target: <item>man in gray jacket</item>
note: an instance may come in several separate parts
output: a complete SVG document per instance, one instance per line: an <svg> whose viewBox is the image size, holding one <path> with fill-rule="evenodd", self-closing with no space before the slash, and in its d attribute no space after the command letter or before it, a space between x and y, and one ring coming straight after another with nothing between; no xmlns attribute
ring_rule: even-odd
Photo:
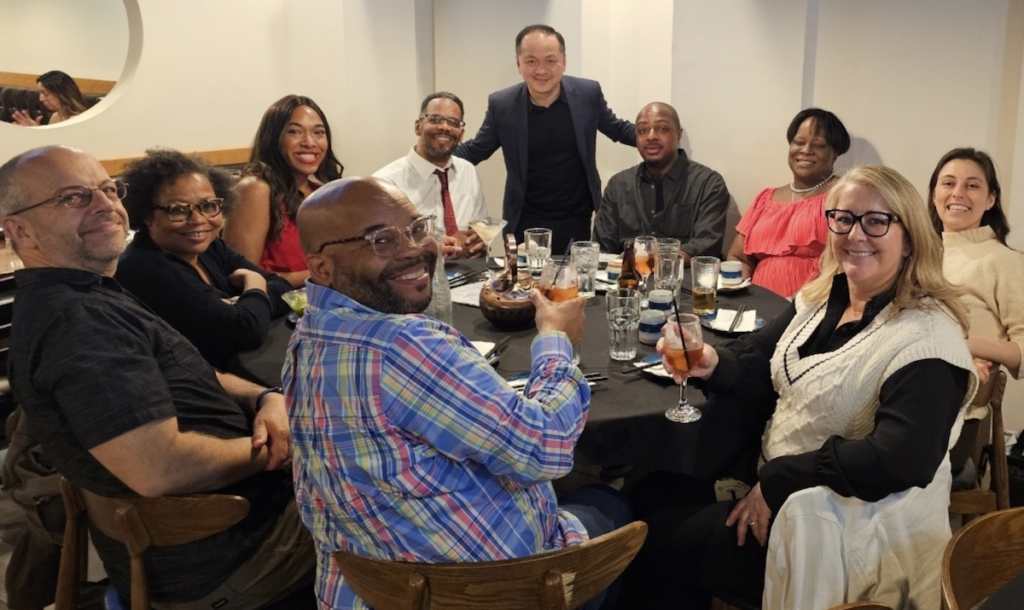
<svg viewBox="0 0 1024 610"><path fill-rule="evenodd" d="M689 159L679 146L682 130L676 109L667 104L655 102L644 107L637 116L636 128L637 132L636 144L643 162L612 177L606 187L594 226L595 240L601 244L602 249L614 253L622 252L622 240L648 234L679 239L683 256L687 265L693 256L708 255L721 256L729 194L721 174Z"/></svg>

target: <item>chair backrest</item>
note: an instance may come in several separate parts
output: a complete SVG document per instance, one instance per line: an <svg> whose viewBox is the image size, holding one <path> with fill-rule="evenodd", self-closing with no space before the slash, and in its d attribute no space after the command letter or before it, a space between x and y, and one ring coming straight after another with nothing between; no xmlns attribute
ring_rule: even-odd
<svg viewBox="0 0 1024 610"><path fill-rule="evenodd" d="M1002 412L1002 404L1007 378L1005 371L999 370L994 375L991 395L989 402L992 423L991 438L991 481L989 491L978 488L951 492L949 512L964 515L976 515L1009 508L1009 494L1008 471Z"/></svg>
<svg viewBox="0 0 1024 610"><path fill-rule="evenodd" d="M85 532L83 517L87 516L94 526L109 537L126 545L131 561L131 610L150 610L143 553L152 546L172 546L190 543L226 530L243 520L249 511L249 501L238 496L218 494L204 494L155 498L109 498L78 488L63 477L60 486L68 514L58 582L57 610L73 610L77 596L77 583L84 578L85 554Z"/></svg>
<svg viewBox="0 0 1024 610"><path fill-rule="evenodd" d="M942 562L941 581L943 608L950 610L968 610L973 608L1013 577L1024 571L1024 507L989 513L973 521L958 531L946 546Z"/></svg>
<svg viewBox="0 0 1024 610"><path fill-rule="evenodd" d="M345 552L334 553L335 560L347 583L366 603L377 610L422 610L446 608L459 608L465 610L499 608L506 610L569 610L579 607L607 588L627 566L639 550L646 536L646 523L637 521L583 544L533 556L502 561L450 564L409 563L368 558Z"/></svg>

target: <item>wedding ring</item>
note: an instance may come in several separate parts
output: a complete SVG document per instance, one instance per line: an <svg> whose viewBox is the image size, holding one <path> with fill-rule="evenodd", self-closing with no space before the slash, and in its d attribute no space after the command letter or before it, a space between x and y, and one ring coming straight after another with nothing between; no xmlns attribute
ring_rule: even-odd
<svg viewBox="0 0 1024 610"><path fill-rule="evenodd" d="M758 523L755 521L748 521L748 526L754 526Z"/></svg>

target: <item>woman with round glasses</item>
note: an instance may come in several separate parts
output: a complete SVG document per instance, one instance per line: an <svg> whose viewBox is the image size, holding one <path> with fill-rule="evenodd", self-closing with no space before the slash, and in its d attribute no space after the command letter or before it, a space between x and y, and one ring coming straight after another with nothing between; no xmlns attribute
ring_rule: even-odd
<svg viewBox="0 0 1024 610"><path fill-rule="evenodd" d="M808 108L798 113L787 128L787 140L789 144L788 161L792 176L790 184L761 190L736 227L737 234L727 254L727 260L741 261L744 278L750 277L754 283L788 298L818 274L818 260L827 243L827 229L822 214L826 197L836 178L834 163L850 146L850 137L844 125L834 113L816 108Z"/></svg>
<svg viewBox="0 0 1024 610"><path fill-rule="evenodd" d="M750 453L739 468L752 489L739 501L714 503L713 483L687 479L661 485L661 490L689 489L693 497L675 499L677 506L639 515L650 527L644 548L629 569L628 579L636 608L707 608L712 594L762 603L764 610L829 607L861 598L878 599L895 608L938 608L940 560L950 533L947 510L950 484L949 447L959 434L962 410L976 390L977 377L964 337L968 320L956 292L942 275L942 245L932 228L927 209L915 188L895 171L878 165L854 168L834 185L826 202L830 243L822 256L821 274L799 291L789 309L759 331L715 347L705 344L701 360L688 373L704 380L715 410L731 410L729 435L747 425L752 431Z"/></svg>
<svg viewBox="0 0 1024 610"><path fill-rule="evenodd" d="M271 319L285 315L290 309L280 297L291 288L283 278L260 269L228 246L219 236L224 217L235 197L230 176L201 159L168 149L154 149L127 166L123 178L132 185L123 201L132 227L138 232L120 259L115 277L122 285L191 341L214 367L221 370L229 368L236 352L260 347L266 337Z"/></svg>
<svg viewBox="0 0 1024 610"><path fill-rule="evenodd" d="M342 176L343 167L334 154L331 143L331 131L323 112L313 100L305 96L287 95L270 106L263 116L255 137L249 163L244 172L245 176L236 187L240 199L225 228L224 240L250 261L285 278L293 287L300 288L309 275L294 221L300 203L319 186Z"/></svg>
<svg viewBox="0 0 1024 610"><path fill-rule="evenodd" d="M68 75L61 71L54 70L42 74L37 80L40 104L51 113L49 117L44 119L42 115L34 118L29 115L27 111L20 110L13 112L12 121L16 124L26 126L34 126L59 123L79 114L88 109L88 105L74 80Z"/></svg>
<svg viewBox="0 0 1024 610"><path fill-rule="evenodd" d="M979 371L985 381L993 367L1005 366L1014 378L1022 378L1021 360L1024 349L1024 256L1006 246L1006 238L1010 230L1001 202L1001 191L994 163L987 153L971 148L957 148L946 153L938 162L929 181L930 212L933 223L944 243L944 271L946 278L961 288L961 299L967 308L970 322L968 346L973 356L980 361ZM992 387L987 384L979 391L965 416L964 432L951 454L954 471L963 466L979 445L978 432L980 420L986 416Z"/></svg>

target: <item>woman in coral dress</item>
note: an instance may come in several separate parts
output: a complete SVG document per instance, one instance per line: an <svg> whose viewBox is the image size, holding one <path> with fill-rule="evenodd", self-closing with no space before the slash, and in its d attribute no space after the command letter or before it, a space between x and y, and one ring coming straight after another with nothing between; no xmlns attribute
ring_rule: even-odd
<svg viewBox="0 0 1024 610"><path fill-rule="evenodd" d="M776 188L767 188L760 192L737 226L737 235L727 255L727 259L743 262L743 276L752 278L752 282L788 298L818 274L818 260L827 242L828 232L824 211L824 201L835 179L834 162L850 148L849 133L837 116L830 112L815 108L808 108L797 114L786 131L789 144L789 164L793 177L790 184Z"/></svg>

